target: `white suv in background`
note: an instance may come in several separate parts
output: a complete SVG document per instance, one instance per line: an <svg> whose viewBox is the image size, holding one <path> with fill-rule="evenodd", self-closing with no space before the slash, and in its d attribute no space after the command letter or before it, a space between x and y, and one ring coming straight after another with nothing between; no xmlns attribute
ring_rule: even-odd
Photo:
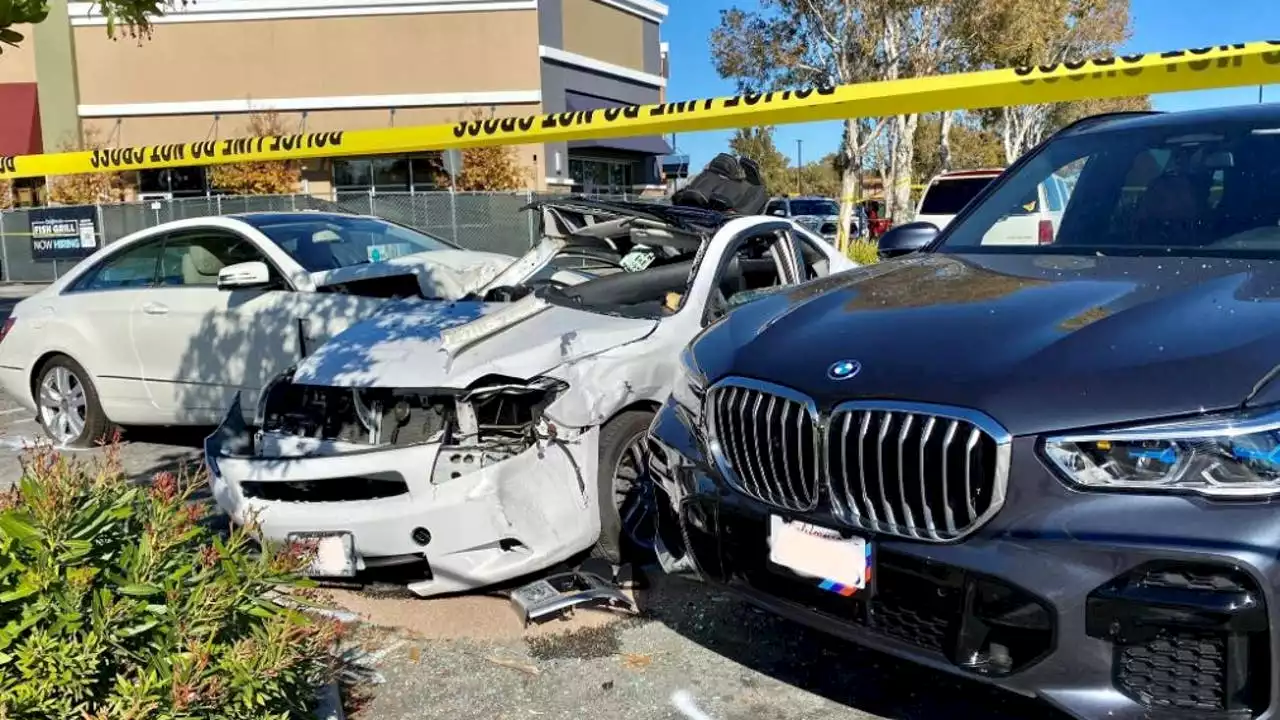
<svg viewBox="0 0 1280 720"><path fill-rule="evenodd" d="M1000 175L1002 169L977 169L945 172L934 177L927 185L920 199L914 220L918 222L929 222L941 229L945 228L957 214L993 180Z"/></svg>
<svg viewBox="0 0 1280 720"><path fill-rule="evenodd" d="M1035 196L1028 196L991 227L984 237L983 245L1022 245L1049 244L1053 242L1071 187L1065 179L1057 175L1051 175L1049 180L1039 185ZM932 223L940 229L945 228L957 214L993 180L1004 171L998 169L979 169L947 172L934 177L923 192L914 220Z"/></svg>

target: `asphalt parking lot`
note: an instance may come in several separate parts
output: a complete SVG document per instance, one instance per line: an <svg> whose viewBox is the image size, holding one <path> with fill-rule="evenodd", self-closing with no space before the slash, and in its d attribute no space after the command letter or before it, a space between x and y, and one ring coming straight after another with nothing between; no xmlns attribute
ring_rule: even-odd
<svg viewBox="0 0 1280 720"><path fill-rule="evenodd" d="M425 600L409 597L392 586L329 589L329 603L351 621L347 699L349 716L357 720L404 720L431 716L481 720L617 718L621 720L859 720L959 718L1059 720L1060 716L1046 706L975 683L913 666L777 619L699 583L657 575L634 594L636 614L586 611L533 628L523 628L502 592ZM126 432L121 454L127 471L140 478L198 461L203 430L147 429ZM0 393L0 489L21 478L21 454L42 437L34 417ZM0 320L32 288L0 288ZM102 450L76 452L89 461Z"/></svg>

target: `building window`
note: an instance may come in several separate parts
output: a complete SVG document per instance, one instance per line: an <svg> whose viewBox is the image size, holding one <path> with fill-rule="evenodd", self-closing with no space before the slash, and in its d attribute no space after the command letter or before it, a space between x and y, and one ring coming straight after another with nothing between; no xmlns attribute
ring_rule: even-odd
<svg viewBox="0 0 1280 720"><path fill-rule="evenodd" d="M206 168L201 166L195 167L179 167L154 170L141 170L138 174L138 193L144 197L153 197L160 196L172 198L206 196L209 191Z"/></svg>
<svg viewBox="0 0 1280 720"><path fill-rule="evenodd" d="M46 205L48 196L45 178L21 178L13 180L11 186L11 200L14 207L34 207Z"/></svg>
<svg viewBox="0 0 1280 720"><path fill-rule="evenodd" d="M367 194L372 191L382 193L440 190L442 185L439 181L443 166L439 152L427 155L340 159L333 162L333 183L335 191L340 194Z"/></svg>
<svg viewBox="0 0 1280 720"><path fill-rule="evenodd" d="M570 158L569 165L570 176L574 184L574 192L609 194L621 194L631 192L635 183L634 179L642 174L638 161L630 160L586 158Z"/></svg>

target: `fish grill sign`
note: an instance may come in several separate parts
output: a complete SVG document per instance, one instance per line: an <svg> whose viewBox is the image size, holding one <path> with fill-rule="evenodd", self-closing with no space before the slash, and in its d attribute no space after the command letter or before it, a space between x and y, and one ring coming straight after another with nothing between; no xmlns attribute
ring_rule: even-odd
<svg viewBox="0 0 1280 720"><path fill-rule="evenodd" d="M70 207L37 209L29 211L33 260L81 259L98 250L100 234L97 227L95 208L91 207Z"/></svg>

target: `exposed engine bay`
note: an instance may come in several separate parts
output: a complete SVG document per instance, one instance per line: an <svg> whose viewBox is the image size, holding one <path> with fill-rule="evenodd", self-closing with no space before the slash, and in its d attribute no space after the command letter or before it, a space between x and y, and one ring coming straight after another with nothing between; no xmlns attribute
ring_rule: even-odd
<svg viewBox="0 0 1280 720"><path fill-rule="evenodd" d="M444 483L518 455L542 440L554 440L557 430L543 418L543 411L567 386L559 381L543 377L529 382L494 376L483 378L466 390L432 389L347 388L294 384L288 373L266 390L260 428L262 436L311 440L352 451L363 448L389 448L438 443L442 447L431 478L434 484Z"/></svg>

